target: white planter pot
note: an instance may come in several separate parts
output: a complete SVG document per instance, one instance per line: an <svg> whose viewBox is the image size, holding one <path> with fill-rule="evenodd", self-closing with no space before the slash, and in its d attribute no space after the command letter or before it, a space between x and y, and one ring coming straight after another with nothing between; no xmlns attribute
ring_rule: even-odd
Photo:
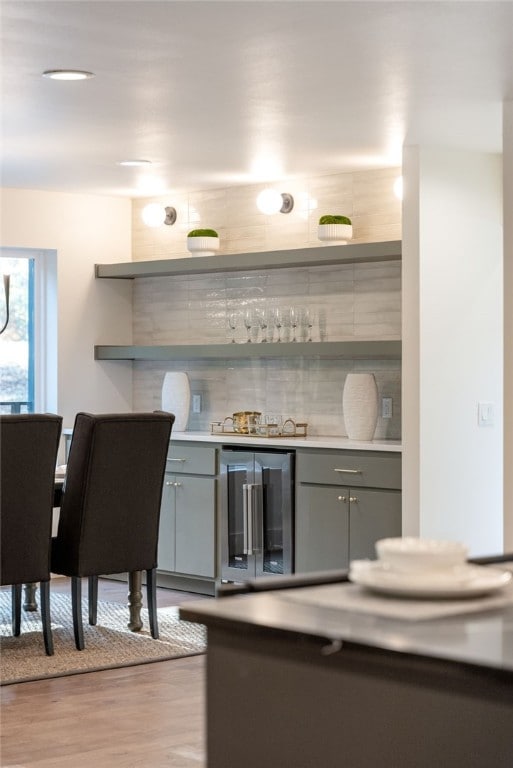
<svg viewBox="0 0 513 768"><path fill-rule="evenodd" d="M374 374L370 373L349 373L346 377L343 392L343 415L348 438L355 440L369 441L373 439L376 427L378 414L378 392Z"/></svg>
<svg viewBox="0 0 513 768"><path fill-rule="evenodd" d="M219 249L220 244L218 237L187 237L187 247L192 256L209 256L214 255Z"/></svg>
<svg viewBox="0 0 513 768"><path fill-rule="evenodd" d="M342 224L323 224L318 226L318 239L322 241L333 242L338 242L341 244L346 244L348 240L352 239L352 225Z"/></svg>
<svg viewBox="0 0 513 768"><path fill-rule="evenodd" d="M167 372L164 377L162 389L162 410L175 414L175 420L172 431L181 432L185 431L189 416L191 395L189 378L185 372Z"/></svg>

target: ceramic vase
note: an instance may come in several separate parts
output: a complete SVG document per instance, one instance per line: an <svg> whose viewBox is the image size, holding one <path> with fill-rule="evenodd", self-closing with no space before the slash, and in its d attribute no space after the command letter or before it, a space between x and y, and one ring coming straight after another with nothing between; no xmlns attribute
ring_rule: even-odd
<svg viewBox="0 0 513 768"><path fill-rule="evenodd" d="M370 373L349 373L346 377L343 392L343 415L348 438L355 440L369 441L373 439L378 417L378 392L374 374Z"/></svg>
<svg viewBox="0 0 513 768"><path fill-rule="evenodd" d="M175 421L173 427L173 432L184 432L188 423L191 396L190 385L188 375L184 372L167 372L164 377L162 389L162 410L175 414Z"/></svg>

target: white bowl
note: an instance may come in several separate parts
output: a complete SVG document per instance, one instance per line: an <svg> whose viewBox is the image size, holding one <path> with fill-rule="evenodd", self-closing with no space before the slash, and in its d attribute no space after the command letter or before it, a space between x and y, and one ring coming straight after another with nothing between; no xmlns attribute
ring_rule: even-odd
<svg viewBox="0 0 513 768"><path fill-rule="evenodd" d="M375 546L378 558L381 562L397 571L408 572L429 571L450 569L465 563L468 553L467 547L463 544L458 542L410 537L388 538L377 541Z"/></svg>

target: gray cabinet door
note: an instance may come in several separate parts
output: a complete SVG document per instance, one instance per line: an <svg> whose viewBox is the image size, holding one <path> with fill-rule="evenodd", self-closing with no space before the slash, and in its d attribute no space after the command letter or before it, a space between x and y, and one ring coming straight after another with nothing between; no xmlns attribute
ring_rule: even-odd
<svg viewBox="0 0 513 768"><path fill-rule="evenodd" d="M349 563L349 504L347 500L350 491L342 487L300 485L297 490L296 499L296 522L295 541L296 545L295 572L303 572L347 568Z"/></svg>
<svg viewBox="0 0 513 768"><path fill-rule="evenodd" d="M175 488L176 510L175 566L174 570L179 573L215 578L215 479L210 477L194 477L182 475L176 477L177 483Z"/></svg>
<svg viewBox="0 0 513 768"><path fill-rule="evenodd" d="M376 559L375 543L378 539L392 536L401 536L401 492L396 490L350 488L349 544L349 559Z"/></svg>
<svg viewBox="0 0 513 768"><path fill-rule="evenodd" d="M166 473L165 475L162 496L159 533L158 550L158 569L170 572L175 571L175 489L174 484L177 480L176 477Z"/></svg>
<svg viewBox="0 0 513 768"><path fill-rule="evenodd" d="M166 473L163 489L160 522L158 552L158 570L194 576L215 577L215 478L180 475L171 475Z"/></svg>

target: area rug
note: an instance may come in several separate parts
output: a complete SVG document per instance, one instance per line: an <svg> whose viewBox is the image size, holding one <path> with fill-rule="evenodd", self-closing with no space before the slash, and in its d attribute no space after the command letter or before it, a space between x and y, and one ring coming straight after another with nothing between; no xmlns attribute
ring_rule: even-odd
<svg viewBox="0 0 513 768"><path fill-rule="evenodd" d="M72 621L71 600L69 596L57 593L51 596L51 608L54 656L46 656L44 648L40 612L22 612L21 636L15 638L11 636L11 601L10 590L0 591L0 681L2 685L147 663L200 654L206 649L206 630L204 626L180 620L177 607L158 608L159 640L151 639L147 609L142 610L143 631L135 633L127 629L128 608L120 604L99 602L97 625L93 627L88 624L85 599L83 620L85 648L82 652L75 649Z"/></svg>

